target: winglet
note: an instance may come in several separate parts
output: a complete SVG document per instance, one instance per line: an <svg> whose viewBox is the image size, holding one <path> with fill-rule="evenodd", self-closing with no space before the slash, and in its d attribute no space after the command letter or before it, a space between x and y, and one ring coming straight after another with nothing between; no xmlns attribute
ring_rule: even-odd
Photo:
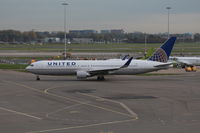
<svg viewBox="0 0 200 133"><path fill-rule="evenodd" d="M161 47L157 49L153 55L153 56L150 57L149 60L161 62L167 62L168 60L174 45L175 41L176 41L176 37L172 37L168 39Z"/></svg>
<svg viewBox="0 0 200 133"><path fill-rule="evenodd" d="M129 58L128 61L120 68L125 68L129 66L133 58L134 57Z"/></svg>
<svg viewBox="0 0 200 133"><path fill-rule="evenodd" d="M124 60L128 59L129 55L128 53L127 55L126 55L121 59Z"/></svg>

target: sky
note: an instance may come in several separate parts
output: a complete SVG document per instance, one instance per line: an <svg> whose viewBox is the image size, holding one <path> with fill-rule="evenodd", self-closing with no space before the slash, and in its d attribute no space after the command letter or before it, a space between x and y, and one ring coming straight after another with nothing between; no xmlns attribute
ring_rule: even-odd
<svg viewBox="0 0 200 133"><path fill-rule="evenodd" d="M173 8L170 11L170 33L200 33L200 0L65 0L69 5L67 7L67 30L77 30L92 29L96 30L115 29L123 29L127 32L134 32L138 31L148 33L162 33L167 32L167 24L168 20L166 7L169 6ZM39 31L63 31L64 23L64 7L62 4L64 0L0 0L0 30L13 29L23 31L28 31L32 30Z"/></svg>

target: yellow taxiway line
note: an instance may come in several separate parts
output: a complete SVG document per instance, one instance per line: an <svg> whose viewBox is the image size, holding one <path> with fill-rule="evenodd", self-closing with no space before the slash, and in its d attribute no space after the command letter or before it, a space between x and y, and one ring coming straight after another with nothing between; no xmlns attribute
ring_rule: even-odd
<svg viewBox="0 0 200 133"><path fill-rule="evenodd" d="M29 133L38 133L51 132L64 130L75 129L83 128L90 127L99 126L113 124L125 123L128 122L134 121L137 119L129 119L129 120L115 121L102 123L92 124L80 126L68 127L64 128L60 128L45 130L36 131L26 132Z"/></svg>
<svg viewBox="0 0 200 133"><path fill-rule="evenodd" d="M49 88L45 90L44 91L45 94L54 95L52 96L58 97L69 100L70 101L71 101L82 104L82 105L86 105L101 109L106 111L118 114L125 116L127 116L133 118L133 117L137 119L138 119L137 116L137 114L136 116L134 112L134 117L132 114L130 115L126 113L124 113L117 111L107 108L106 108L99 106L88 103L87 103L73 99L58 95L47 92L50 90L59 88L64 87L66 86L62 86L60 87L55 87Z"/></svg>
<svg viewBox="0 0 200 133"><path fill-rule="evenodd" d="M52 89L60 88L62 87L53 87L43 90L39 90L35 88L25 85L20 83L14 82L3 80L2 81L13 84L24 87L25 88L29 89L33 91L35 91L39 93L45 94L51 96L57 97L58 98L63 99L74 102L85 105L93 107L104 110L110 112L118 114L125 116L127 116L133 118L133 116L129 114L120 112L107 108L106 108L99 106L88 103L85 103L85 102L70 98L68 98L64 96L57 95L52 93L47 92ZM136 116L135 119L138 119Z"/></svg>
<svg viewBox="0 0 200 133"><path fill-rule="evenodd" d="M124 103L112 100L100 97L93 95L86 94L80 93L79 94L84 96L91 97L98 99L99 99L110 102L114 103L119 104L128 112L130 113L130 115L134 116L132 117L139 119L136 117L138 117L136 113L132 111L129 107L124 104Z"/></svg>
<svg viewBox="0 0 200 133"><path fill-rule="evenodd" d="M16 114L21 115L32 118L40 120L41 120L43 119L32 115L31 115L24 113L16 111L9 109L1 107L0 106L0 110L2 110L10 112Z"/></svg>
<svg viewBox="0 0 200 133"><path fill-rule="evenodd" d="M89 127L105 125L114 124L129 122L134 121L138 119L138 117L134 117L133 119L133 115L128 114L120 112L107 108L106 108L99 106L88 103L83 102L75 99L69 98L62 96L47 92L52 89L60 88L62 87L56 87L50 88L43 90L39 90L35 88L19 83L15 82L8 81L2 80L5 82L13 84L19 86L26 88L39 93L45 94L51 96L52 96L63 99L74 102L85 105L93 107L104 110L110 112L118 114L129 117L131 117L131 119L118 121L114 121L102 123L91 124L87 125L79 126L69 127L53 129L43 130L39 131L35 131L27 132L28 133L38 133L49 132L65 130L72 129L84 128ZM61 86L64 87L66 86Z"/></svg>

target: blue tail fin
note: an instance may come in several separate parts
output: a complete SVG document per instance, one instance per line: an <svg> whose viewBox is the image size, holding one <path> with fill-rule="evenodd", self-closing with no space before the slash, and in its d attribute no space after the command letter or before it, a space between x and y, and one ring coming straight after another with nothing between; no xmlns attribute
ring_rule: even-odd
<svg viewBox="0 0 200 133"><path fill-rule="evenodd" d="M176 41L176 37L172 37L166 41L161 47L157 49L154 53L149 59L149 60L161 62L167 62L168 60L174 45L175 41Z"/></svg>

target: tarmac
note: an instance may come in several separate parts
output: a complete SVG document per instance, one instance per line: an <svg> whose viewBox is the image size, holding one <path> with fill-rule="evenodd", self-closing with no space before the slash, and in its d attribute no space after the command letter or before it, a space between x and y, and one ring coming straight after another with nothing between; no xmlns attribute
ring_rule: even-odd
<svg viewBox="0 0 200 133"><path fill-rule="evenodd" d="M41 76L41 81L35 81L35 75L29 73L6 70L0 70L0 132L3 133L148 133L198 133L200 129L200 71L187 73L182 70L171 69L159 72L155 75L129 76L106 76L106 81L97 81L95 77L84 80L77 80L75 76L65 76L61 77L57 76Z"/></svg>

